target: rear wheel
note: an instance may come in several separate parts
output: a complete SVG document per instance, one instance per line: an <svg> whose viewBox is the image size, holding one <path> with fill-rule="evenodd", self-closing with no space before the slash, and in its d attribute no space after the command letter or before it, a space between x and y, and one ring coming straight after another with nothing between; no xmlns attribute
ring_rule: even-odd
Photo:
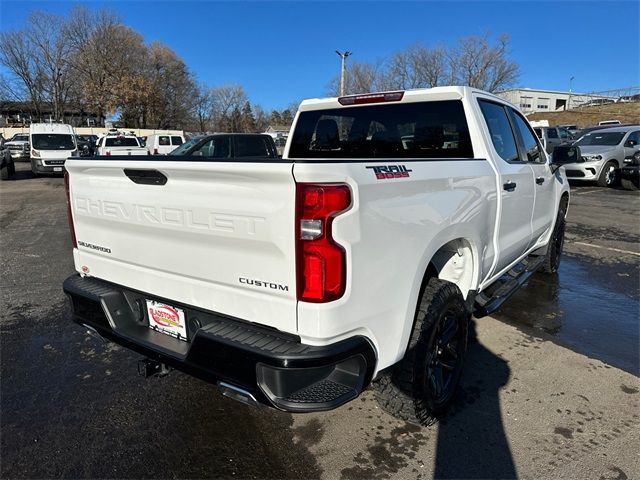
<svg viewBox="0 0 640 480"><path fill-rule="evenodd" d="M638 190L638 186L631 180L622 178L624 179L621 179L621 184L624 189L629 190Z"/></svg>
<svg viewBox="0 0 640 480"><path fill-rule="evenodd" d="M8 172L10 177L14 176L16 172L15 164L13 160L12 160L9 165Z"/></svg>
<svg viewBox="0 0 640 480"><path fill-rule="evenodd" d="M8 180L10 175L9 174L9 167L10 166L6 165L0 168L0 179L4 181L4 180Z"/></svg>
<svg viewBox="0 0 640 480"><path fill-rule="evenodd" d="M453 401L461 376L466 350L470 314L467 310L463 296L456 285L436 278L430 278L425 288L418 309L414 327L408 347L403 359L389 371L384 373L375 385L377 399L382 408L398 418L415 424L430 425L445 413Z"/></svg>
<svg viewBox="0 0 640 480"><path fill-rule="evenodd" d="M598 186L605 187L612 187L616 185L618 179L618 175L617 166L615 162L609 160L604 166L597 181Z"/></svg>

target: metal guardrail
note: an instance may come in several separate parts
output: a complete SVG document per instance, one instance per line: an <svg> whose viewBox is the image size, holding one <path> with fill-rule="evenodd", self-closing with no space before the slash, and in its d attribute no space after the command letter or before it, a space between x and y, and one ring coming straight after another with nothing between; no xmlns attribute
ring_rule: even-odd
<svg viewBox="0 0 640 480"><path fill-rule="evenodd" d="M614 103L621 103L640 102L640 86L635 86L609 90L575 94L571 95L567 103L567 110L572 110L583 107L592 107L606 105Z"/></svg>

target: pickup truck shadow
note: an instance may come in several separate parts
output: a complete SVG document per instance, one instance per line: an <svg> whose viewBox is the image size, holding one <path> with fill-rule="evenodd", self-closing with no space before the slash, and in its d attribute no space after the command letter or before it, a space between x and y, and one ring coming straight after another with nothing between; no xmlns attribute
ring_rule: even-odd
<svg viewBox="0 0 640 480"><path fill-rule="evenodd" d="M456 401L448 415L439 422L434 478L439 479L481 479L494 478L507 479L516 478L517 474L502 421L499 393L509 380L510 370L506 362L479 343L475 336L475 320L471 320L468 352L462 382Z"/></svg>

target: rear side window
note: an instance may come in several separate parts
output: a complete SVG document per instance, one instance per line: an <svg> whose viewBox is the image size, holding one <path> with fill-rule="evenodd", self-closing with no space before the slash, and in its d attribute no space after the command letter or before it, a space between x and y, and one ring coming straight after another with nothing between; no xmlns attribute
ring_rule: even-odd
<svg viewBox="0 0 640 480"><path fill-rule="evenodd" d="M547 130L548 137L553 139L557 139L558 138L558 134L555 128L552 128Z"/></svg>
<svg viewBox="0 0 640 480"><path fill-rule="evenodd" d="M139 147L138 143L137 138L129 137L107 137L105 141L105 147Z"/></svg>
<svg viewBox="0 0 640 480"><path fill-rule="evenodd" d="M293 158L473 158L473 151L466 119L461 100L362 106L303 112L300 115L293 135L289 155Z"/></svg>
<svg viewBox="0 0 640 480"><path fill-rule="evenodd" d="M178 136L172 136L171 139L171 144L174 146L178 146L183 144L183 142L182 137Z"/></svg>
<svg viewBox="0 0 640 480"><path fill-rule="evenodd" d="M159 136L159 145L162 146L169 146L170 144L170 137L168 136Z"/></svg>
<svg viewBox="0 0 640 480"><path fill-rule="evenodd" d="M519 160L519 156L514 135L505 109L502 105L483 100L479 100L479 104L489 130L494 148L503 160L510 162Z"/></svg>
<svg viewBox="0 0 640 480"><path fill-rule="evenodd" d="M258 136L238 136L236 139L236 148L235 157L271 157L271 151L265 138Z"/></svg>

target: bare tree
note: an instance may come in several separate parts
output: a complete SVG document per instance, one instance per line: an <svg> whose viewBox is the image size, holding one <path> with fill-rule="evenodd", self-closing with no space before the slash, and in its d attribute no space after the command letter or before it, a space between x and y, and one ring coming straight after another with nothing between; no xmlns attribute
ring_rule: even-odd
<svg viewBox="0 0 640 480"><path fill-rule="evenodd" d="M38 70L43 76L42 86L47 99L51 102L52 114L55 120L62 120L71 91L70 70L71 43L64 29L64 23L61 17L44 12L38 11L31 14L28 18L28 26L25 33L32 50L30 54L33 58Z"/></svg>
<svg viewBox="0 0 640 480"><path fill-rule="evenodd" d="M209 131L211 122L214 114L214 110L215 98L213 89L203 83L199 83L196 87L196 91L192 107L192 112L197 124L197 127L200 132L204 132Z"/></svg>
<svg viewBox="0 0 640 480"><path fill-rule="evenodd" d="M507 58L509 37L504 33L498 39L497 43L492 45L487 36L477 37L468 37L461 39L458 45L450 57L451 68L457 83L492 92L498 91L513 84L519 76L519 68L517 64Z"/></svg>
<svg viewBox="0 0 640 480"><path fill-rule="evenodd" d="M229 131L234 129L233 120L233 112L237 110L239 112L247 100L247 97L243 87L239 85L226 85L213 88L214 104L214 122L216 130L221 131Z"/></svg>
<svg viewBox="0 0 640 480"><path fill-rule="evenodd" d="M33 50L28 38L25 29L11 32L0 32L0 62L23 84L26 95L26 99L32 104L33 109L39 118L41 115L44 99L43 86L44 75L39 64L33 54Z"/></svg>

